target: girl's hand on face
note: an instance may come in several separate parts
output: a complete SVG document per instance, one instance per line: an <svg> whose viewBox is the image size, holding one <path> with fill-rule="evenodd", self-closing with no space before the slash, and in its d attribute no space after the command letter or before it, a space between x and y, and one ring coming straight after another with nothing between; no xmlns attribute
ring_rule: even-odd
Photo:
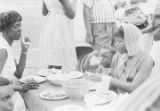
<svg viewBox="0 0 160 111"><path fill-rule="evenodd" d="M30 39L29 37L25 36L21 38L21 43L22 51L25 52L27 51L31 44Z"/></svg>

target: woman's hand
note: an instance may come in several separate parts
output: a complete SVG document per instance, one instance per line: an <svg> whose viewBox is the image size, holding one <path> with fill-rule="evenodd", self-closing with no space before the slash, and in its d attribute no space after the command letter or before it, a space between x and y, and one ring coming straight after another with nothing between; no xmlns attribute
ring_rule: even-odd
<svg viewBox="0 0 160 111"><path fill-rule="evenodd" d="M38 89L39 85L40 84L34 83L28 83L30 84L26 84L22 86L22 90L20 91L24 92L28 92L26 91L33 89Z"/></svg>
<svg viewBox="0 0 160 111"><path fill-rule="evenodd" d="M73 19L75 16L76 4L76 0L59 0L60 2L63 6L63 8L65 12L65 14L68 18Z"/></svg>
<svg viewBox="0 0 160 111"><path fill-rule="evenodd" d="M28 84L16 85L12 85L15 91L27 92L29 90L33 89L37 89L39 86L39 84L35 83L30 83Z"/></svg>
<svg viewBox="0 0 160 111"><path fill-rule="evenodd" d="M29 37L25 36L21 38L21 44L22 52L27 52L29 47L30 47L31 44L30 39Z"/></svg>

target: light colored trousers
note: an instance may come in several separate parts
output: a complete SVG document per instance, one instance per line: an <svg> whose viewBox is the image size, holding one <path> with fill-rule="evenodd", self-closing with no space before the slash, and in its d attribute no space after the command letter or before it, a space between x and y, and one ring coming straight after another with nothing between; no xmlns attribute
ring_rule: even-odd
<svg viewBox="0 0 160 111"><path fill-rule="evenodd" d="M105 45L110 45L112 44L113 34L113 30L115 25L116 24L111 22L109 23L93 23L91 24L93 39L93 49L99 49Z"/></svg>

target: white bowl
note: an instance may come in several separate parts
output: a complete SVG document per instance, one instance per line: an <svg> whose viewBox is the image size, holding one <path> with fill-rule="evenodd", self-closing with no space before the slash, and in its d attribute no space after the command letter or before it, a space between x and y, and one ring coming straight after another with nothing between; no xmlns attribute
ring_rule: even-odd
<svg viewBox="0 0 160 111"><path fill-rule="evenodd" d="M41 69L37 72L38 74L39 75L45 77L50 76L48 75L61 74L62 73L61 70L56 69L52 68L53 69Z"/></svg>
<svg viewBox="0 0 160 111"><path fill-rule="evenodd" d="M72 77L71 78L75 79L82 78L84 74L82 72L76 71L72 71L68 74Z"/></svg>
<svg viewBox="0 0 160 111"><path fill-rule="evenodd" d="M57 85L61 85L62 82L72 79L71 78L69 75L65 74L54 74L56 75L51 75L47 76L47 78L46 79L53 84Z"/></svg>
<svg viewBox="0 0 160 111"><path fill-rule="evenodd" d="M62 85L66 93L69 97L69 98L74 99L83 99L83 98L87 93L88 95L89 89L89 82L88 81L83 79L84 80L80 79L73 79L71 80L67 80L69 81L62 82Z"/></svg>

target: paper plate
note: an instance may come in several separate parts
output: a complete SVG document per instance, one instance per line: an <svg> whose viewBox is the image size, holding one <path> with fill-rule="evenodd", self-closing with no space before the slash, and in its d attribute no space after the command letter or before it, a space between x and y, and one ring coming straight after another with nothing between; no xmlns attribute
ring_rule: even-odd
<svg viewBox="0 0 160 111"><path fill-rule="evenodd" d="M76 105L64 105L59 107L58 107L53 110L54 111L88 111L83 108L83 107Z"/></svg>
<svg viewBox="0 0 160 111"><path fill-rule="evenodd" d="M92 92L86 95L84 99L84 101L94 101L95 103L93 104L97 105L101 105L107 103L111 101L116 97L117 97L117 94L115 92L111 91L107 91L105 92Z"/></svg>
<svg viewBox="0 0 160 111"><path fill-rule="evenodd" d="M44 77L38 76L26 76L28 77L24 77L20 79L20 82L25 83L33 83L31 82L41 83L45 81L46 79Z"/></svg>
<svg viewBox="0 0 160 111"><path fill-rule="evenodd" d="M53 69L42 69L38 71L38 75L45 77L50 75L57 74L61 73L61 70L56 69L52 68Z"/></svg>
<svg viewBox="0 0 160 111"><path fill-rule="evenodd" d="M76 71L72 71L68 74L72 77L71 78L75 79L82 78L84 74L81 72Z"/></svg>
<svg viewBox="0 0 160 111"><path fill-rule="evenodd" d="M62 100L67 98L69 97L65 94L66 93L62 91L48 90L43 92L40 94L40 96L41 98L47 100Z"/></svg>
<svg viewBox="0 0 160 111"><path fill-rule="evenodd" d="M69 77L71 76L67 74L57 74L48 76L47 77L46 79L53 84L57 85L61 85L62 82L73 78Z"/></svg>

